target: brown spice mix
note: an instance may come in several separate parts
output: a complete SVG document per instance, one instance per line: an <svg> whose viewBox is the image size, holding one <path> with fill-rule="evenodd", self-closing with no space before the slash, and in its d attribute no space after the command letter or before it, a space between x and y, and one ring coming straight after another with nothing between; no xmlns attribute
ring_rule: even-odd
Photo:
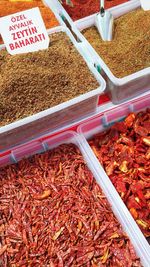
<svg viewBox="0 0 150 267"><path fill-rule="evenodd" d="M85 62L81 56L77 51L70 40L65 33L55 33L50 36L50 46L48 49L32 53L23 54L12 56L5 51L0 51L0 126L2 126L44 110L71 99L85 93L97 88L99 85L95 78L88 68Z"/></svg>
<svg viewBox="0 0 150 267"><path fill-rule="evenodd" d="M144 11L140 9L137 9L120 17L115 19L114 32L113 40L109 42L105 42L101 40L100 36L97 30L94 26L84 30L83 34L108 66L114 75L121 78L136 72L145 68L150 67L150 11Z"/></svg>

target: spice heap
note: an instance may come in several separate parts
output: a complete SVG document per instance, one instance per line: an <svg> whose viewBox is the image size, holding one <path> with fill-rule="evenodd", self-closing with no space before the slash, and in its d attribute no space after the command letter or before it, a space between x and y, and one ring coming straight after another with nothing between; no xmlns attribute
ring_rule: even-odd
<svg viewBox="0 0 150 267"><path fill-rule="evenodd" d="M1 229L0 248L1 262L2 266L30 266L36 266L40 267L45 266L92 266L124 266L137 267L141 265L128 238L113 214L106 199L91 173L87 167L77 147L72 144L64 144L46 153L21 160L18 164L5 167L0 169L0 195Z"/></svg>
<svg viewBox="0 0 150 267"><path fill-rule="evenodd" d="M109 42L105 42L101 40L100 36L95 26L86 29L82 32L87 39L108 66L114 75L120 78L124 77L145 68L150 67L150 11L146 11L139 9L122 16L115 20L115 27L113 40Z"/></svg>
<svg viewBox="0 0 150 267"><path fill-rule="evenodd" d="M136 114L132 113L122 122L117 122L108 130L95 136L89 143L100 162L104 168L107 174L116 188L118 192L130 211L132 215L143 232L147 238L150 236L150 108L147 111Z"/></svg>
<svg viewBox="0 0 150 267"><path fill-rule="evenodd" d="M97 88L99 85L83 59L74 46L66 34L59 32L61 33L52 34L50 38L51 41L49 49L31 53L23 54L12 56L5 51L1 51L0 56L0 126L4 125L44 110L66 101Z"/></svg>
<svg viewBox="0 0 150 267"><path fill-rule="evenodd" d="M42 0L35 0L27 2L28 1L21 1L23 2L16 1L14 2L10 1L0 0L0 17L6 16L11 14L19 12L36 7L40 7L39 8L44 21L46 28L48 29L59 25L59 23L56 18L53 12L47 7L42 3ZM2 39L0 37L0 43L3 43Z"/></svg>
<svg viewBox="0 0 150 267"><path fill-rule="evenodd" d="M80 19L84 17L88 16L100 11L100 0L71 0L73 5L74 6L67 5L65 0L64 2L63 0L63 6L74 21L75 20ZM127 0L105 0L105 8L109 8L123 3L129 1Z"/></svg>

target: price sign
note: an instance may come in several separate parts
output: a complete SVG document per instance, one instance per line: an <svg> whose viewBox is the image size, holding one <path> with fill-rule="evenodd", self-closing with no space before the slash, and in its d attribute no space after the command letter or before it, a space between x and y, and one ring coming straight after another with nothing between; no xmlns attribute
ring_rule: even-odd
<svg viewBox="0 0 150 267"><path fill-rule="evenodd" d="M2 36L4 42L6 46L7 51L12 55L17 54L37 51L39 50L48 48L49 44L49 39L42 17L39 9L38 7L32 9L16 13L12 15L7 16L0 18L0 32Z"/></svg>

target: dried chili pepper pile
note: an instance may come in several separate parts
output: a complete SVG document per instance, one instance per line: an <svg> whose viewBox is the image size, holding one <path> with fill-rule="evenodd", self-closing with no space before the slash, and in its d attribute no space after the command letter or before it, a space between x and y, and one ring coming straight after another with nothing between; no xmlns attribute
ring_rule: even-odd
<svg viewBox="0 0 150 267"><path fill-rule="evenodd" d="M0 253L0 266L22 266L39 267L48 266L52 267L87 266L109 266L113 267L122 266L141 266L139 259L136 256L133 248L128 238L113 214L106 199L86 165L77 147L72 144L64 144L50 151L40 155L36 155L28 159L23 159L17 164L4 167L0 169Z"/></svg>
<svg viewBox="0 0 150 267"><path fill-rule="evenodd" d="M146 237L150 237L150 109L142 111L137 114L132 113L128 115L124 121L115 123L110 129L106 131L96 135L89 143L106 172L133 216L136 221Z"/></svg>
<svg viewBox="0 0 150 267"><path fill-rule="evenodd" d="M65 0L63 2L63 0L61 1L63 6L66 10L73 20L81 19L82 18L93 14L100 11L100 0L72 0L72 5L68 5ZM105 0L105 8L109 8L126 2L129 0Z"/></svg>

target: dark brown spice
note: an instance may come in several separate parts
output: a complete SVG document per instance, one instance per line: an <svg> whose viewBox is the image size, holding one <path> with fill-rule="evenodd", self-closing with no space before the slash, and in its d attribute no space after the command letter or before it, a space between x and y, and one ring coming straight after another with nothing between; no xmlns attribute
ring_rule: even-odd
<svg viewBox="0 0 150 267"><path fill-rule="evenodd" d="M145 68L150 67L150 11L144 11L140 9L131 12L120 17L115 20L114 36L112 42L106 42L102 41L96 27L91 27L83 31L83 34L108 66L112 72L115 76L121 78L136 72Z"/></svg>
<svg viewBox="0 0 150 267"><path fill-rule="evenodd" d="M95 78L90 71L82 57L77 51L65 33L57 33L50 36L51 43L49 49L32 53L30 53L12 56L5 51L1 51L0 56L0 126L4 125L44 110L83 94L97 88L99 85Z"/></svg>

